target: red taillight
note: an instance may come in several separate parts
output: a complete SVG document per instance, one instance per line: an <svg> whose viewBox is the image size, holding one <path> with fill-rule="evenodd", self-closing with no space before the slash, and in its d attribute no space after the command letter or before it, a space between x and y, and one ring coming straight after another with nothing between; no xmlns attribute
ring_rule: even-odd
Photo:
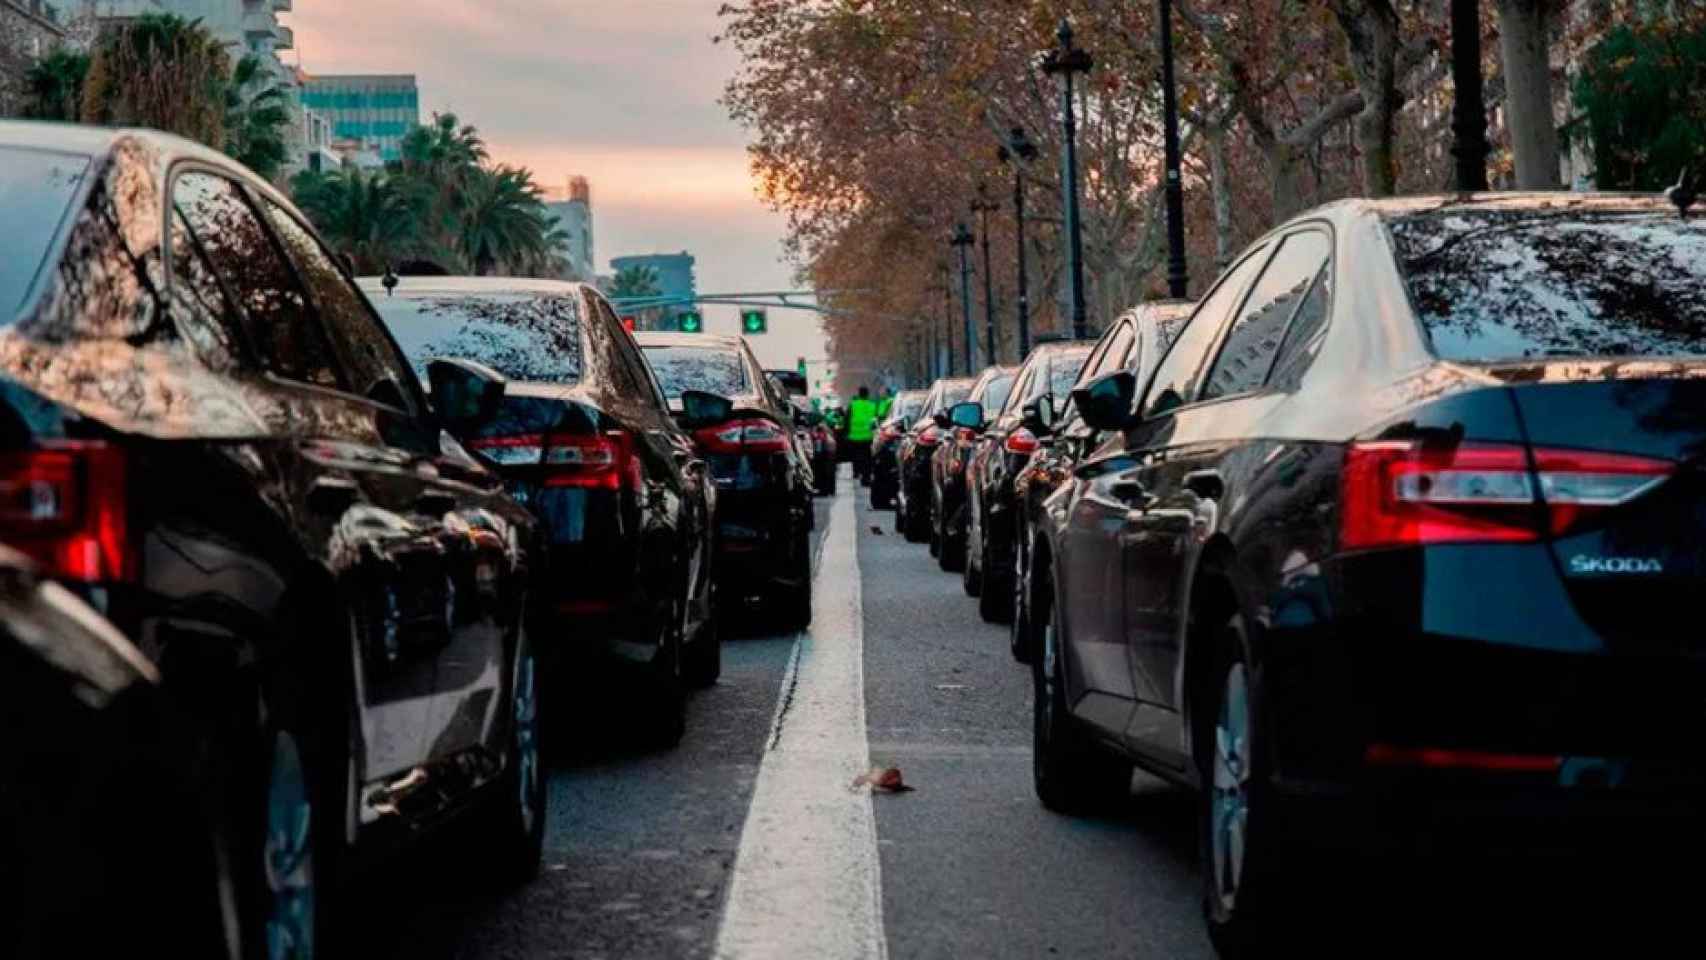
<svg viewBox="0 0 1706 960"><path fill-rule="evenodd" d="M1026 428L1020 428L1010 433L1004 443L1004 448L1008 453L1027 455L1036 451L1040 445L1036 436Z"/></svg>
<svg viewBox="0 0 1706 960"><path fill-rule="evenodd" d="M928 427L920 433L917 439L918 443L925 446L933 446L939 443L941 439L941 432L939 428L933 425Z"/></svg>
<svg viewBox="0 0 1706 960"><path fill-rule="evenodd" d="M638 489L642 484L642 466L634 451L632 437L623 431L612 430L599 434L561 434L551 436L544 445L542 462L546 469L543 485L547 487L570 487L607 490Z"/></svg>
<svg viewBox="0 0 1706 960"><path fill-rule="evenodd" d="M1543 449L1530 454L1522 446L1466 443L1449 449L1435 449L1408 442L1355 443L1347 452L1343 476L1341 546L1346 550L1445 543L1531 542L1569 530L1586 513L1627 502L1658 484L1675 469L1671 462L1619 455Z"/></svg>
<svg viewBox="0 0 1706 960"><path fill-rule="evenodd" d="M0 453L0 539L35 559L50 576L87 583L126 581L135 577L134 559L128 537L126 465L123 451L99 442L64 441L35 449Z"/></svg>
<svg viewBox="0 0 1706 960"><path fill-rule="evenodd" d="M1562 767L1562 757L1550 755L1507 754L1468 750L1432 748L1412 748L1376 743L1369 746L1365 753L1365 761L1371 766L1472 770L1519 773L1554 773Z"/></svg>
<svg viewBox="0 0 1706 960"><path fill-rule="evenodd" d="M694 436L702 452L731 454L752 453L781 453L787 449L787 434L777 423L766 419L754 418L733 421L695 431Z"/></svg>
<svg viewBox="0 0 1706 960"><path fill-rule="evenodd" d="M968 449L974 446L978 435L976 431L965 427L957 427L954 432L954 438L956 446L962 449Z"/></svg>

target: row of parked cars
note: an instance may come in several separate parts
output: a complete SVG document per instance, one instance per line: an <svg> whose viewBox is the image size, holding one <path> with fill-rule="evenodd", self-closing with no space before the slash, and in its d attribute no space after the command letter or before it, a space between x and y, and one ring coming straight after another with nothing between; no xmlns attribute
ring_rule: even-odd
<svg viewBox="0 0 1706 960"><path fill-rule="evenodd" d="M546 812L542 719L586 677L620 675L636 685L627 713L606 719L651 743L672 746L683 734L686 691L718 679L722 616L752 607L787 631L811 619L809 540L816 487L810 422L740 338L628 333L598 291L582 284L479 277L357 281L281 193L218 153L155 133L0 122L0 543L0 658L8 773L0 779L0 856L10 907L0 918L0 956L90 956L157 946L166 954L242 958L335 955L341 910L373 867L453 825L468 833L493 880L521 881L539 870Z"/></svg>
<svg viewBox="0 0 1706 960"><path fill-rule="evenodd" d="M1528 194L1343 201L1292 219L1243 251L1197 303L1150 302L1117 319L1096 341L1040 345L1018 370L999 367L902 396L877 439L873 506L894 505L896 527L956 571L986 620L1010 623L1010 648L1034 679L1034 789L1045 807L1066 813L1099 809L1127 797L1134 767L1197 791L1206 921L1221 952L1240 955L1321 904L1315 870L1354 884L1360 859L1416 850L1583 849L1656 863L1682 845L1698 856L1706 764L1692 737L1706 722L1706 644L1695 624L1706 552L1706 223L1666 199L1643 196Z"/></svg>

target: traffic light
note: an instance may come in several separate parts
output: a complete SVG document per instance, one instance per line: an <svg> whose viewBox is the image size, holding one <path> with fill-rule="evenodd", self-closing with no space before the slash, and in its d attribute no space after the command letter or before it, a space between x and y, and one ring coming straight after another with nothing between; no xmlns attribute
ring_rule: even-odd
<svg viewBox="0 0 1706 960"><path fill-rule="evenodd" d="M622 316L621 321L623 328L630 333L635 332L637 325L635 316Z"/></svg>
<svg viewBox="0 0 1706 960"><path fill-rule="evenodd" d="M801 377L805 377L808 371L807 360L803 357L799 357L797 360L797 371Z"/></svg>
<svg viewBox="0 0 1706 960"><path fill-rule="evenodd" d="M746 309L741 312L743 334L752 335L767 333L767 316L765 311L761 309Z"/></svg>
<svg viewBox="0 0 1706 960"><path fill-rule="evenodd" d="M681 312L678 316L679 331L689 333L702 333L704 329L703 315L698 311L692 310Z"/></svg>

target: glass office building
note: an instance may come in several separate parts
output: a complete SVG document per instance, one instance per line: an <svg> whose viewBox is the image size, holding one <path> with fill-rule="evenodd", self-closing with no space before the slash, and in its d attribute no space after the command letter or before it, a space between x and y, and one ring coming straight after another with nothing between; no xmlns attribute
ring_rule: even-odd
<svg viewBox="0 0 1706 960"><path fill-rule="evenodd" d="M339 141L353 141L376 152L387 162L398 159L403 136L420 122L419 92L415 75L319 75L306 77L302 94L304 105L330 118L333 137Z"/></svg>

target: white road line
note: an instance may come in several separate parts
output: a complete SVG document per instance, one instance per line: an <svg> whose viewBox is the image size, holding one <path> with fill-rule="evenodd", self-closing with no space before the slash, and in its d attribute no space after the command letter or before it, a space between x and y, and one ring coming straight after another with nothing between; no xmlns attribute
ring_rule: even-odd
<svg viewBox="0 0 1706 960"><path fill-rule="evenodd" d="M843 492L834 501L814 582L813 627L799 639L743 830L715 952L728 960L884 960L886 956L879 862L871 797L849 787L855 777L869 768L862 666L862 601L856 551L856 482L843 470Z"/></svg>

